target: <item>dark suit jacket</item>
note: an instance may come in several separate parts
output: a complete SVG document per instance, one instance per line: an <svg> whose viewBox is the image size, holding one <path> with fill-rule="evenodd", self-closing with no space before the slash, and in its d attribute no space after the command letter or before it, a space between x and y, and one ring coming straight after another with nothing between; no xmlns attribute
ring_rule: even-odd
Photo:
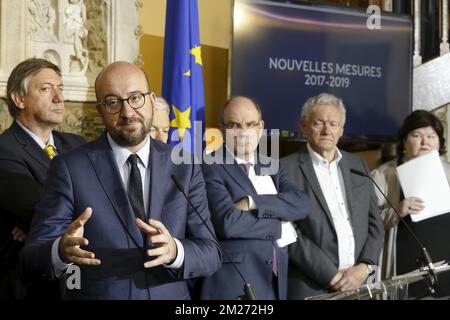
<svg viewBox="0 0 450 320"><path fill-rule="evenodd" d="M215 164L202 166L207 186L208 199L212 217L212 221L223 248L237 265L248 282L252 285L257 299L273 299L277 297L274 291L272 282L273 278L272 267L274 240L281 238L281 220L295 220L304 218L309 211L307 195L295 185L289 182L282 168L271 177L278 192L278 195L258 195L251 182L243 170L236 162L232 164ZM201 294L201 299L235 299L243 293L243 284L241 278L225 256L221 269L210 277L203 279ZM287 247L279 248L275 245L278 262L278 290L280 299L286 299L287 285ZM234 203L249 195L252 197L258 209L250 211L242 211L234 208ZM255 172L259 176L262 166L258 160L255 166ZM266 158L263 163L268 163Z"/></svg>
<svg viewBox="0 0 450 320"><path fill-rule="evenodd" d="M27 233L29 229L36 204L40 197L50 163L50 159L33 139L14 121L11 126L0 135L0 240L1 246L0 253L1 267L1 274L5 275L8 271L17 267L18 253L23 244L13 240L11 234L12 229L17 226ZM60 155L86 142L82 137L72 134L53 131L54 142Z"/></svg>
<svg viewBox="0 0 450 320"><path fill-rule="evenodd" d="M220 267L221 255L217 243L185 200L169 177L174 173L186 188L186 192L204 219L210 224L210 215L207 205L205 185L199 165L186 164L174 165L171 160L171 147L155 140L150 143L150 166L151 174L149 208L149 217L161 221L173 236L183 244L185 257L183 267L175 272L162 266L149 269L145 269L143 265L148 258L146 251L148 249L147 240L135 224L135 218L116 164L112 150L105 135L97 140L64 155L56 157L52 163L41 200L38 204L36 213L28 239L22 253L23 267L28 274L37 276L42 275L47 278L53 277L53 269L51 261L51 248L55 240L63 234L71 222L89 206L94 210L92 216L84 228L84 236L90 241L86 249L95 253L102 262L100 266L81 266L81 290L65 290L65 298L84 299L188 299L189 295L185 279L210 275Z"/></svg>
<svg viewBox="0 0 450 320"><path fill-rule="evenodd" d="M31 137L14 121L11 126L0 135L0 177L1 181L0 198L0 204L1 212L7 212L8 214L5 218L12 220L26 232L28 231L34 209L40 194L47 175L51 160L47 155ZM54 130L52 133L58 154L62 154L72 149L85 143L83 138L74 134L58 132Z"/></svg>
<svg viewBox="0 0 450 320"><path fill-rule="evenodd" d="M299 237L296 243L290 246L289 251L288 299L303 299L307 297L326 293L330 282L338 270L339 262L337 237L330 212L313 167L307 148L306 147L299 152L282 158L281 162L286 171L288 177L302 188L309 194L311 209L309 216L305 219L296 222L299 232ZM355 258L356 264L363 262L371 264L377 264L383 241L384 231L373 186L370 180L350 173L350 169L353 168L369 174L368 169L363 159L342 151L342 158L339 164L343 177L351 222L355 241Z"/></svg>

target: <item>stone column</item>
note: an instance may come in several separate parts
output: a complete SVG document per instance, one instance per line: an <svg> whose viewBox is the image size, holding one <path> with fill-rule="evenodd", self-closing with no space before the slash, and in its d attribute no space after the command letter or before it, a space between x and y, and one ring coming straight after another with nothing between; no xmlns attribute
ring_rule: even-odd
<svg viewBox="0 0 450 320"><path fill-rule="evenodd" d="M449 13L448 8L448 0L442 0L442 11L441 9L442 15L442 37L440 47L440 55L443 55L450 52L450 49L448 41L448 32L449 24L448 17Z"/></svg>
<svg viewBox="0 0 450 320"><path fill-rule="evenodd" d="M385 11L392 12L393 10L393 5L392 0L383 0L383 10Z"/></svg>
<svg viewBox="0 0 450 320"><path fill-rule="evenodd" d="M418 66L422 64L421 49L421 0L414 0L414 41L415 45L414 48L413 63L414 67Z"/></svg>

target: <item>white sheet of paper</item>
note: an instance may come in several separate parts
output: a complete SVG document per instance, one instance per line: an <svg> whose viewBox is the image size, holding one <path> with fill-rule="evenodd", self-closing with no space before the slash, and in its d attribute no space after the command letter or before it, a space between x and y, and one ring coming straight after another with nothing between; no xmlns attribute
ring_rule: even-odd
<svg viewBox="0 0 450 320"><path fill-rule="evenodd" d="M437 151L433 151L424 155L408 161L397 167L397 175L404 194L405 198L413 196L420 198L424 201L425 209L420 213L410 215L413 222L417 222L423 220L439 215L450 212L450 187L443 167Z"/></svg>
<svg viewBox="0 0 450 320"><path fill-rule="evenodd" d="M257 194L261 195L266 194L276 194L278 193L275 187L272 179L271 176L256 176L253 178L257 181L255 189L257 193Z"/></svg>
<svg viewBox="0 0 450 320"><path fill-rule="evenodd" d="M291 222L282 224L282 229L281 238L276 240L278 247L283 247L292 243L296 241L297 237L297 234L294 227ZM255 180L257 180L256 187L255 188L258 194L262 195L263 194L276 194L278 193L275 187L271 176L255 176Z"/></svg>
<svg viewBox="0 0 450 320"><path fill-rule="evenodd" d="M282 238L275 240L279 248L286 246L296 241L297 237L297 234L293 225L290 221L286 223L282 223Z"/></svg>

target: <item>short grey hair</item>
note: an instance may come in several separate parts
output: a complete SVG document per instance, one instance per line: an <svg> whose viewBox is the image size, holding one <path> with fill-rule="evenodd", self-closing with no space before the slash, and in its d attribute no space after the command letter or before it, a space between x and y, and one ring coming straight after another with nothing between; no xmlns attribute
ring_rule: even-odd
<svg viewBox="0 0 450 320"><path fill-rule="evenodd" d="M345 124L346 116L346 110L342 99L332 94L326 93L322 93L318 95L311 97L306 101L302 107L301 114L301 120L307 122L311 114L316 106L323 105L330 105L335 107L342 113L343 117L343 124Z"/></svg>
<svg viewBox="0 0 450 320"><path fill-rule="evenodd" d="M160 110L165 110L169 115L170 113L170 108L167 102L163 97L159 96L158 95L155 99L155 109Z"/></svg>

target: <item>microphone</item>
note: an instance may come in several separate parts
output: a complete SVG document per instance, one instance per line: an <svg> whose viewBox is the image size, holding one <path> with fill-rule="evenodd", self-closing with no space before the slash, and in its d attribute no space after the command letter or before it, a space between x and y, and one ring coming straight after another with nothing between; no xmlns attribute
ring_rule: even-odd
<svg viewBox="0 0 450 320"><path fill-rule="evenodd" d="M183 195L186 200L187 200L189 204L198 216L201 219L202 223L217 242L221 250L239 275L242 280L244 284L243 288L244 292L244 295L238 297L238 300L256 300L256 296L254 293L250 283L248 283L243 275L240 271L236 264L235 264L227 253L223 248L215 234L208 225L204 219L200 214L186 194L183 186L176 175L172 174L171 177L177 188Z"/></svg>
<svg viewBox="0 0 450 320"><path fill-rule="evenodd" d="M428 289L431 294L435 294L435 290L438 280L431 257L427 249L419 239L415 233L401 216L385 194L371 176L361 171L351 168L350 171L352 173L370 179L380 192L386 200L389 205L393 210L401 222L402 222L406 229L412 236L416 242L419 246L422 252L422 257L425 261L428 267L428 271L429 279L430 283L427 289Z"/></svg>

